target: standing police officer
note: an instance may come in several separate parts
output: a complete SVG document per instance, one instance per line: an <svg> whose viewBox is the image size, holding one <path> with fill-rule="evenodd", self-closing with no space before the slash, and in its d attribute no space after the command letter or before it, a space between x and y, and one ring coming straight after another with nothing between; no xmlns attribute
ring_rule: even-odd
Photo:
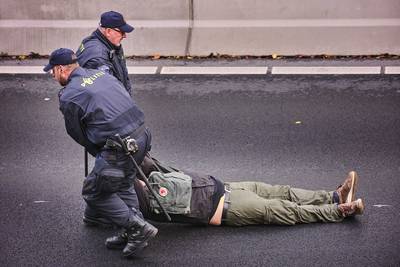
<svg viewBox="0 0 400 267"><path fill-rule="evenodd" d="M83 40L77 51L77 54L79 65L85 68L94 69L99 69L107 72L116 77L124 86L130 95L132 95L132 87L128 75L123 49L121 43L124 38L126 38L126 34L131 32L135 29L124 21L122 14L114 11L102 13L99 27L88 37Z"/></svg>
<svg viewBox="0 0 400 267"><path fill-rule="evenodd" d="M78 49L77 54L79 65L85 68L102 70L116 77L123 85L129 94L132 95L131 83L129 79L125 60L123 50L121 43L126 36L126 33L132 32L134 28L126 23L121 13L110 11L102 14L101 16L100 25L97 30L93 32L90 36L84 39ZM86 207L83 219L86 225L109 227L113 224L95 212L88 206ZM137 210L140 207L136 206Z"/></svg>
<svg viewBox="0 0 400 267"><path fill-rule="evenodd" d="M123 255L128 257L135 255L147 245L147 241L154 237L158 231L155 227L143 220L142 214L134 207L138 207L138 200L133 186L133 182L136 176L136 170L132 162L120 147L116 146L115 134L119 134L125 141L135 139L139 150L134 156L138 164L142 162L145 155L150 148L151 135L144 125L144 114L128 94L120 82L114 77L101 70L90 70L79 67L75 54L71 49L59 48L52 53L49 60L49 64L45 66L44 71L52 70L53 77L64 87L59 94L60 109L64 116L67 133L77 142L86 148L90 154L96 157L94 168L84 181L82 193L83 197L90 208L113 223L123 228L129 240L123 250Z"/></svg>

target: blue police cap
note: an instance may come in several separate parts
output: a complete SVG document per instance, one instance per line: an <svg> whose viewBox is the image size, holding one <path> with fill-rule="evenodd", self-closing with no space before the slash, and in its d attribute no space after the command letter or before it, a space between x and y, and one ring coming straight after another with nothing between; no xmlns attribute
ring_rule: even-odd
<svg viewBox="0 0 400 267"><path fill-rule="evenodd" d="M133 27L126 23L123 17L120 13L113 11L104 12L101 16L100 26L106 28L117 28L121 30L122 32L129 33L133 31L134 29Z"/></svg>
<svg viewBox="0 0 400 267"><path fill-rule="evenodd" d="M43 71L47 72L57 65L68 65L77 62L77 59L75 54L72 50L65 48L59 48L52 52L49 59L49 63L44 67Z"/></svg>

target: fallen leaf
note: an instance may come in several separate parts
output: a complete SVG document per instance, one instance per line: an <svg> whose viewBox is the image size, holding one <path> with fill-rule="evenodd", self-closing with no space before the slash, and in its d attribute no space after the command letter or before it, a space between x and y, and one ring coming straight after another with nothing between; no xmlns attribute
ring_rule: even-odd
<svg viewBox="0 0 400 267"><path fill-rule="evenodd" d="M35 59L40 58L41 57L39 53L34 52L30 52L29 56L28 57Z"/></svg>

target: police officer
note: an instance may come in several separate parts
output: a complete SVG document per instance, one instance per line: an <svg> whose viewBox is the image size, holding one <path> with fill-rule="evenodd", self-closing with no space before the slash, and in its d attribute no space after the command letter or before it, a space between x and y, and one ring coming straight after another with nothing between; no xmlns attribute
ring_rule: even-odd
<svg viewBox="0 0 400 267"><path fill-rule="evenodd" d="M147 241L154 237L158 230L153 226L142 219L142 215L138 209L138 200L133 186L133 182L136 176L136 171L132 163L122 149L116 145L115 135L119 134L125 141L135 139L139 150L134 156L139 165L150 148L151 136L149 131L144 124L144 114L132 99L118 80L114 77L101 70L90 70L79 67L75 54L71 49L59 48L52 53L49 60L49 64L45 66L44 71L52 71L53 77L64 87L59 94L60 109L64 116L67 133L77 142L86 148L90 154L96 157L94 168L84 181L82 193L83 197L90 208L101 216L106 218L116 225L123 228L128 239L123 251L124 256L134 256L147 245Z"/></svg>
<svg viewBox="0 0 400 267"><path fill-rule="evenodd" d="M124 21L122 14L114 11L109 11L102 14L99 27L88 37L83 40L77 51L77 54L79 65L85 68L94 69L99 69L107 72L116 77L124 86L130 95L132 95L132 87L128 75L123 49L121 43L124 38L126 38L126 34L131 32L135 29Z"/></svg>

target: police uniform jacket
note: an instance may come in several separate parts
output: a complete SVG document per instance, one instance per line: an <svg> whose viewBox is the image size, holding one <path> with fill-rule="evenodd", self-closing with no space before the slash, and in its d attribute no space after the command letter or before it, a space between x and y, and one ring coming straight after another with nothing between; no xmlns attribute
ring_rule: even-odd
<svg viewBox="0 0 400 267"><path fill-rule="evenodd" d="M94 69L98 69L103 70L109 73L117 78L124 86L130 95L132 95L132 89L127 69L123 50L122 45L118 47L109 42L105 36L97 29L88 37L84 39L78 49L76 54L78 59L79 65L85 68Z"/></svg>
<svg viewBox="0 0 400 267"><path fill-rule="evenodd" d="M59 94L60 110L64 116L67 133L77 142L86 148L91 155L95 156L104 145L107 138L111 137L118 133L123 137L133 132L144 124L144 114L132 99L120 82L114 77L100 70L91 70L78 67L71 73L68 83L65 88L61 89Z"/></svg>

